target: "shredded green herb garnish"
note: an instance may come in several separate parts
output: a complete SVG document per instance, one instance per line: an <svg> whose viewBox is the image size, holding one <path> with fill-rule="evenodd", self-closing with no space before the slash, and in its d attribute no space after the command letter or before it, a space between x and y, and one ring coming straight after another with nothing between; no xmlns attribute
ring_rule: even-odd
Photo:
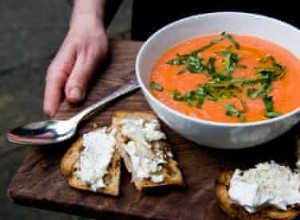
<svg viewBox="0 0 300 220"><path fill-rule="evenodd" d="M224 74L227 75L231 75L231 74L235 69L237 65L238 61L239 63L240 57L235 53L231 52L230 48L229 46L226 50L222 51L221 51L218 53L224 56L224 67L225 69Z"/></svg>
<svg viewBox="0 0 300 220"><path fill-rule="evenodd" d="M272 101L272 96L265 96L264 95L263 100L266 110L266 112L265 117L270 118L272 118L277 117L281 115L281 113L277 112L274 111L273 100Z"/></svg>
<svg viewBox="0 0 300 220"><path fill-rule="evenodd" d="M246 122L246 119L242 112L237 109L234 105L230 104L226 104L225 106L226 110L226 113L225 114L229 116L234 116L238 118L241 122Z"/></svg>
<svg viewBox="0 0 300 220"><path fill-rule="evenodd" d="M233 36L231 34L224 32L222 32L216 39L212 41L208 44L204 46L203 46L200 48L193 51L192 50L192 54L197 54L202 52L206 50L215 45L216 45L225 39L229 39L231 42L236 48L236 49L240 49L240 46L238 42L234 40Z"/></svg>
<svg viewBox="0 0 300 220"><path fill-rule="evenodd" d="M189 54L185 54L183 55L177 54L177 57L167 62L167 64L174 65L185 65L185 67L177 73L180 74L187 72L194 73L199 73L206 72L211 75L216 73L215 62L216 59L212 57L209 58L206 64L203 62L203 58L199 57L199 53L204 51L217 44L225 39L229 39L236 49L240 49L240 46L237 41L235 41L232 35L228 33L223 32L219 37L212 41L208 44L200 48L193 51ZM229 47L224 51L219 51L219 53L225 57L224 62L225 74L231 74L235 68L239 60L239 56L236 54L231 52L231 47Z"/></svg>
<svg viewBox="0 0 300 220"><path fill-rule="evenodd" d="M174 100L179 101L187 102L190 106L193 106L195 102L197 108L202 108L205 98L207 98L208 95L206 89L202 87L198 87L200 88L196 91L190 91L184 94L181 94L179 91L175 90L171 91L171 93L170 93Z"/></svg>
<svg viewBox="0 0 300 220"><path fill-rule="evenodd" d="M153 81L150 83L151 88L152 88L157 91L161 91L160 92L164 90L164 88L159 84Z"/></svg>
<svg viewBox="0 0 300 220"><path fill-rule="evenodd" d="M190 106L194 106L201 109L206 99L208 100L217 101L221 99L232 98L237 98L241 103L243 109L239 110L234 106L230 104L225 104L225 114L231 116L237 117L241 121L245 121L247 120L244 114L248 109L246 101L241 98L244 89L246 89L247 95L250 99L254 99L261 98L265 105L266 111L265 118L272 118L282 115L274 110L272 98L269 94L272 89L272 83L283 78L286 71L286 67L282 65L272 56L268 55L259 60L259 64L255 68L256 74L256 78L252 79L242 78L233 78L232 75L236 69L246 68L248 67L240 63L242 58L232 49L239 50L240 46L231 34L223 32L218 37L207 44L195 50L188 54L177 54L177 57L167 62L170 65L179 65L184 67L177 74L184 74L188 73L193 74L207 74L209 78L208 82L202 85L199 85L197 89L189 91L183 94L175 90L170 93L175 101L187 102ZM210 48L216 45L227 38L231 43L225 50L217 51L210 57L206 61L201 55L201 53ZM152 81L151 87L159 91L163 91L163 87L153 82ZM216 66L216 59L221 56L223 65L221 68Z"/></svg>

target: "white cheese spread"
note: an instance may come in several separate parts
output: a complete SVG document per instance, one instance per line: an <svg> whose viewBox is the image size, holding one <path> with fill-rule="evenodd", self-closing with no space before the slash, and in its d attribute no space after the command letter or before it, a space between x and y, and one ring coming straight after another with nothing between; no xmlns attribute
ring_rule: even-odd
<svg viewBox="0 0 300 220"><path fill-rule="evenodd" d="M80 157L80 166L78 170L78 176L83 183L89 185L92 190L96 191L99 189L106 187L106 185L103 178L107 172L108 167L110 163L112 156L116 148L115 130L108 132L106 127L95 131L93 131L83 135L83 145L84 149Z"/></svg>
<svg viewBox="0 0 300 220"><path fill-rule="evenodd" d="M122 133L129 138L135 141L146 143L147 142L157 141L158 140L165 139L166 137L164 133L160 131L160 126L158 121L157 120L153 120L147 123L144 119L140 118L132 118L130 119L125 119L120 122L123 124L122 131Z"/></svg>
<svg viewBox="0 0 300 220"><path fill-rule="evenodd" d="M152 142L167 138L163 132L160 131L159 121L153 120L147 123L144 119L138 118L132 118L130 119L125 119L120 122L123 124L121 133L130 139L127 144L123 144L123 147L130 158L134 175L139 179L149 179L153 182L158 183L164 181L164 176L162 172L163 165L167 163L166 158L167 156L171 157L171 154L165 155L161 149L157 148L158 146L151 143Z"/></svg>
<svg viewBox="0 0 300 220"><path fill-rule="evenodd" d="M255 168L250 169L246 171L241 171L240 169L236 169L230 181L229 196L234 202L244 207L249 213L253 213L265 206L272 206L282 210L286 210L288 206L300 203L300 175L292 171L289 167L283 166L273 161L257 164Z"/></svg>

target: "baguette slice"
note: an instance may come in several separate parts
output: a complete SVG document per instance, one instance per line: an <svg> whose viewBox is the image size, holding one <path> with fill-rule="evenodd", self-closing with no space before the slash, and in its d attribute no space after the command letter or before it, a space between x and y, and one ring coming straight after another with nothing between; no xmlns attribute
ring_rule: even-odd
<svg viewBox="0 0 300 220"><path fill-rule="evenodd" d="M124 161L126 167L129 172L132 173L132 180L138 190L143 190L143 189L169 185L177 185L181 186L184 185L183 175L178 167L178 163L170 156L166 156L167 163L163 167L161 172L165 179L161 182L154 182L149 179L141 179L136 177L130 157L124 148L123 145L129 141L130 139L122 134L122 127L123 125L122 120L126 119L137 119L137 118L145 120L145 122L149 122L153 120L157 120L157 118L154 114L149 112L135 111L119 111L114 114L113 119L113 126L117 128L117 138L118 148L120 152L121 156ZM156 145L155 147L159 148L163 153L165 155L170 155L171 151L170 147L165 140L160 140L158 141L154 141L150 144L153 146Z"/></svg>
<svg viewBox="0 0 300 220"><path fill-rule="evenodd" d="M288 220L296 218L300 214L299 210L293 209L289 209L285 211L281 210L271 207L266 207L257 212L251 214L246 211L243 207L236 204L230 199L228 191L231 178L233 174L233 171L224 171L220 173L220 174L216 182L215 192L217 201L222 210L229 215L231 219L250 220L267 220L271 219L276 220L276 219L281 220Z"/></svg>
<svg viewBox="0 0 300 220"><path fill-rule="evenodd" d="M82 183L76 172L80 166L80 157L83 150L84 149L83 144L83 135L78 140L74 142L70 148L66 152L61 161L61 170L64 175L68 178L68 183L71 187L82 190L93 191L89 185ZM116 149L113 154L109 165L107 170L107 174L103 177L105 182L107 186L103 188L98 189L96 192L114 196L119 196L120 178L120 162L121 158L119 153L117 149ZM101 143L99 143L99 147L101 147ZM101 160L101 158L98 159Z"/></svg>

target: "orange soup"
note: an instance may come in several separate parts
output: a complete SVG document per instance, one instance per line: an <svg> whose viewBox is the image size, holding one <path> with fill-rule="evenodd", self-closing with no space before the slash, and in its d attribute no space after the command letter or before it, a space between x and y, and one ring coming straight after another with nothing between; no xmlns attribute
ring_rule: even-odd
<svg viewBox="0 0 300 220"><path fill-rule="evenodd" d="M154 66L151 75L150 89L153 95L164 104L186 115L205 120L221 122L251 122L273 118L291 111L300 106L300 64L299 60L287 50L275 44L253 36L245 36L225 33L219 35L205 36L189 40L172 47L161 56Z"/></svg>

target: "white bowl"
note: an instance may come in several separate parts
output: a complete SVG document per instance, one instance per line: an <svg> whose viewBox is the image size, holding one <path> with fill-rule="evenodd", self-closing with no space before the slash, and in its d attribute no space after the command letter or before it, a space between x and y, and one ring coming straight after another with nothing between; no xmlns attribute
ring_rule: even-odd
<svg viewBox="0 0 300 220"><path fill-rule="evenodd" d="M276 118L263 121L243 123L224 123L208 121L194 118L183 114L165 105L155 98L149 91L150 74L154 64L166 49L186 40L203 35L214 34L225 32L256 36L277 44L287 49L296 56L300 58L300 31L296 28L284 22L265 16L254 14L234 12L217 12L188 17L172 23L159 30L146 41L141 48L137 56L136 65L136 74L142 90L145 97L152 108L161 120L178 133L188 139L199 144L216 148L227 149L239 149L258 145L271 140L277 137L285 132L297 123L300 119L300 108Z"/></svg>

